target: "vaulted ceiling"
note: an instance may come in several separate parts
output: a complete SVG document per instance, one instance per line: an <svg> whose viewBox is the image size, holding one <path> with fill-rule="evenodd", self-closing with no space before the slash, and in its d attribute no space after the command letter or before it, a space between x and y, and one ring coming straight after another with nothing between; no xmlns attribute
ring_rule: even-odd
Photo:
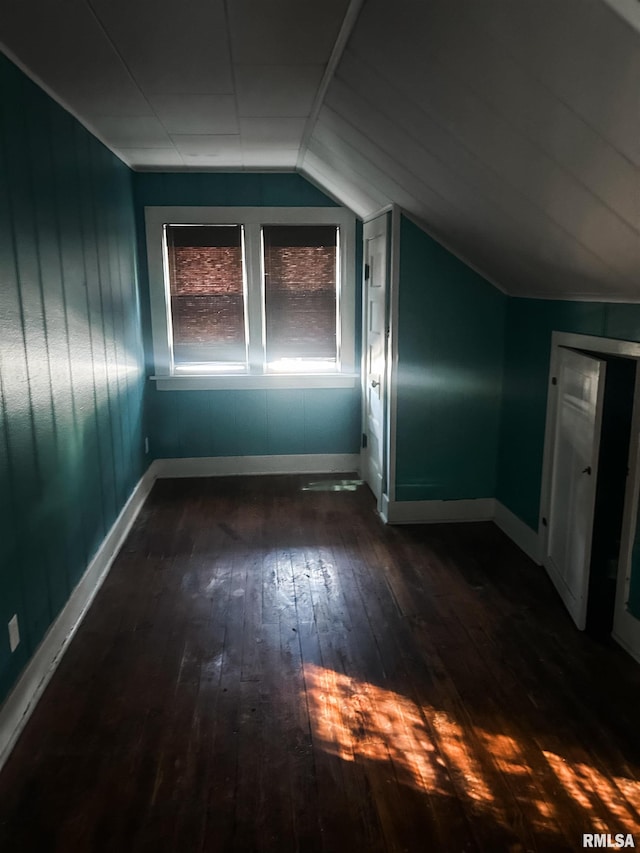
<svg viewBox="0 0 640 853"><path fill-rule="evenodd" d="M364 218L392 202L401 206L438 239L509 294L640 300L640 3L636 0L377 0L195 0L181 5L157 0L4 0L0 17L0 40L6 52L133 168L143 170L299 170Z"/></svg>

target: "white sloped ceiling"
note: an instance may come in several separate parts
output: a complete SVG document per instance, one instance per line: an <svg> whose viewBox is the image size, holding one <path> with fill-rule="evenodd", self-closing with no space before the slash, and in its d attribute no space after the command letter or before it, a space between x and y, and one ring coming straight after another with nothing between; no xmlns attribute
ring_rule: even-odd
<svg viewBox="0 0 640 853"><path fill-rule="evenodd" d="M602 0L395 0L367 0L328 89L302 161L302 170L364 216L374 213L386 200L400 204L445 244L511 294L638 300L640 296L640 33Z"/></svg>
<svg viewBox="0 0 640 853"><path fill-rule="evenodd" d="M364 217L393 202L401 206L444 244L509 294L640 300L640 0L352 0L191 0L177 15L173 0L5 0L0 11L0 41L5 51L135 170L299 170Z"/></svg>

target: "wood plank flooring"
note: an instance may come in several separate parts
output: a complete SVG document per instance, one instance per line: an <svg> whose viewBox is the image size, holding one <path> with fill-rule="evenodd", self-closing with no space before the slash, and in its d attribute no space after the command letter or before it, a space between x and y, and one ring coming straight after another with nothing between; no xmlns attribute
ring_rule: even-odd
<svg viewBox="0 0 640 853"><path fill-rule="evenodd" d="M247 851L319 853L405 851L581 851L583 832L633 833L640 848L640 668L617 645L577 633L542 570L532 564L491 524L384 527L376 516L370 492L342 477L265 477L159 481L0 777L0 850L7 853L137 853Z"/></svg>

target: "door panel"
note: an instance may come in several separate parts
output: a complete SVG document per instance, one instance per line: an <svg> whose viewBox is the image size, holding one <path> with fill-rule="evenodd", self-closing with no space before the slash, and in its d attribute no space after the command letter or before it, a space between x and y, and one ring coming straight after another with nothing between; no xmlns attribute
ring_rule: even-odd
<svg viewBox="0 0 640 853"><path fill-rule="evenodd" d="M545 566L577 626L581 629L585 627L599 448L606 362L569 349L560 348L557 372L557 396L551 462L550 493L548 511L548 530L545 549Z"/></svg>
<svg viewBox="0 0 640 853"><path fill-rule="evenodd" d="M386 302L388 270L388 251L387 218L386 214L364 224L364 261L368 270L364 285L364 316L363 367L364 429L367 441L361 456L363 477L379 501L382 493L384 475L384 409L386 377Z"/></svg>

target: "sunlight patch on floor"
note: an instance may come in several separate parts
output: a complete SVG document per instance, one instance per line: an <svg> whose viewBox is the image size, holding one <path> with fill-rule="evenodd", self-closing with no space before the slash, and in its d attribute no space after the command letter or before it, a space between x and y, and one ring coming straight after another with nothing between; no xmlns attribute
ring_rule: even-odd
<svg viewBox="0 0 640 853"><path fill-rule="evenodd" d="M466 723L464 728L446 712L427 706L421 707L407 697L335 671L311 664L305 664L304 673L313 739L324 751L347 762L375 762L387 765L390 779L432 795L466 797L478 813L486 813L505 825L514 819L508 802L513 797L533 827L553 832L560 831L554 800L559 789L584 812L585 825L596 831L639 832L640 782L622 777L613 777L613 784L595 768L584 764L570 764L565 758L548 751L540 752L540 758L552 771L546 779L540 779L528 763L523 748L513 736L496 734Z"/></svg>
<svg viewBox="0 0 640 853"><path fill-rule="evenodd" d="M629 832L638 832L640 828L640 782L619 777L612 777L615 785L595 768L583 763L572 763L552 752L544 751L544 756L567 792L588 811L599 811L596 796L615 821L615 825ZM610 830L611 823L606 823L594 815L593 820L594 831L606 832Z"/></svg>

